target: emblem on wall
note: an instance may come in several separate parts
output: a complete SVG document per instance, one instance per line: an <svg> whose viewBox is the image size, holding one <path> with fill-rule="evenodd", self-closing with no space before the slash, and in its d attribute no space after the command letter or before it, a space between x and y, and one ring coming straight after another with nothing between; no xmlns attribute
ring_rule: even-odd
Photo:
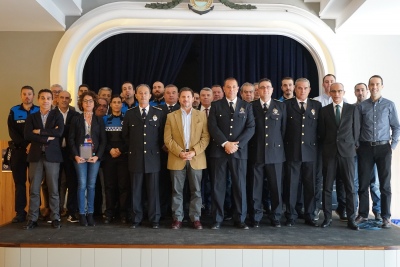
<svg viewBox="0 0 400 267"><path fill-rule="evenodd" d="M190 4L188 4L188 8L194 12L201 15L205 14L214 9L214 6L212 6L213 2L213 0L190 0Z"/></svg>

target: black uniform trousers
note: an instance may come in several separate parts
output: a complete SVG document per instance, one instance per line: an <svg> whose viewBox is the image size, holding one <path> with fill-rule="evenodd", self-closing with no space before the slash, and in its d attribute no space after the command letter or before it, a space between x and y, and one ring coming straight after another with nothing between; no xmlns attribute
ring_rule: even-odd
<svg viewBox="0 0 400 267"><path fill-rule="evenodd" d="M370 178L375 163L377 168L380 185L381 199L381 214L382 218L390 219L391 215L390 207L391 205L391 170L392 152L391 145L388 143L383 145L371 146L369 142L360 142L360 146L357 150L358 158L359 190L358 189L359 200L359 213L362 217L367 218L369 211L369 192Z"/></svg>
<svg viewBox="0 0 400 267"><path fill-rule="evenodd" d="M263 191L265 191L265 184L268 183L268 187L270 196L271 204L271 208L270 219L280 220L282 211L282 199L281 195L282 191L282 171L283 165L282 163L268 164L257 164L257 163L252 166L253 177L252 178L252 186L253 206L254 214L253 221L260 221L263 216Z"/></svg>
<svg viewBox="0 0 400 267"><path fill-rule="evenodd" d="M341 157L338 153L335 157L327 158L323 158L323 203L324 217L328 220L332 218L332 193L334 181L336 180L336 185L338 185L338 179L340 179L345 191L346 209L348 219L352 221L355 219L355 202L356 194L354 190L354 184L355 166L354 157Z"/></svg>
<svg viewBox="0 0 400 267"><path fill-rule="evenodd" d="M132 223L140 223L143 219L142 191L143 184L145 181L146 187L147 196L148 218L149 222L154 223L158 223L160 219L161 213L160 209L159 188L159 172L151 173L138 173L130 172L131 184L132 208Z"/></svg>
<svg viewBox="0 0 400 267"><path fill-rule="evenodd" d="M306 220L313 220L313 213L315 209L315 187L316 165L315 161L306 162L296 161L286 161L285 165L286 167L286 176L288 184L288 199L286 202L286 211L285 215L287 219L291 219L296 220L298 216L297 212L295 208L297 199L298 189L298 185L301 177L303 184L304 206L304 215Z"/></svg>
<svg viewBox="0 0 400 267"><path fill-rule="evenodd" d="M230 157L211 158L210 166L211 168L210 176L213 187L212 192L212 213L215 222L220 223L224 220L224 203L226 191L226 184L227 180L226 178L228 167L230 172L232 180L232 192L234 211L234 217L235 222L244 222L247 214L246 191L246 180L247 160L239 159L229 156Z"/></svg>

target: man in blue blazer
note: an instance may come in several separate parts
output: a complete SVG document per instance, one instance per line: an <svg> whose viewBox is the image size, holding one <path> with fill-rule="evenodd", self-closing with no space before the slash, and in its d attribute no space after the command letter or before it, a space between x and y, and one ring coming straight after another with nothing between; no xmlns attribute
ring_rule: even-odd
<svg viewBox="0 0 400 267"><path fill-rule="evenodd" d="M49 193L49 203L51 211L50 217L52 221L52 227L56 229L60 229L59 198L58 184L59 174L59 166L63 159L59 139L62 135L64 128L64 123L63 116L55 110L51 110L52 98L53 100L52 92L48 89L41 89L38 94L38 99L40 111L30 115L27 119L24 130L24 138L32 143L28 154L30 186L30 198L28 216L28 221L23 229L32 229L36 227L39 215L40 201L40 188L42 180L45 177ZM46 174L43 176L43 170Z"/></svg>
<svg viewBox="0 0 400 267"><path fill-rule="evenodd" d="M213 229L219 229L224 218L224 203L226 187L226 173L228 167L232 178L232 188L235 211L234 218L236 226L241 229L248 229L245 220L247 214L246 193L246 176L248 152L248 143L254 133L255 125L252 107L250 103L245 102L237 97L239 87L235 78L227 78L224 83L223 89L226 97L212 103L208 119L208 127L211 138L210 147L210 152L211 168L210 175L213 187L212 194L212 210L214 221Z"/></svg>
<svg viewBox="0 0 400 267"><path fill-rule="evenodd" d="M345 92L343 84L339 83L333 83L330 87L330 95L333 102L322 108L319 118L318 125L318 133L322 144L323 172L323 199L324 221L320 227L326 228L330 226L332 222L332 193L334 180L338 177L342 180L346 194L346 209L348 220L348 227L354 230L358 230L358 226L355 222L355 201L356 195L354 189L354 181L355 165L354 158L356 155L356 150L359 146L360 120L358 108L354 105L348 104L343 102L343 97Z"/></svg>

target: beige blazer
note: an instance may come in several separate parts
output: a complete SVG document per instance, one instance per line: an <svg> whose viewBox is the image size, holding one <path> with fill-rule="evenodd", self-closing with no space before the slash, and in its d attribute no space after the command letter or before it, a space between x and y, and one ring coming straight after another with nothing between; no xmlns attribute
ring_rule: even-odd
<svg viewBox="0 0 400 267"><path fill-rule="evenodd" d="M167 168L170 170L181 170L185 167L186 161L180 158L178 154L185 150L182 116L182 110L180 109L168 114L167 117L164 133L164 142L168 150L168 159ZM195 109L192 109L189 150L195 151L195 155L190 162L191 167L197 170L207 168L206 161L205 150L209 143L210 139L207 123L207 118L205 113Z"/></svg>

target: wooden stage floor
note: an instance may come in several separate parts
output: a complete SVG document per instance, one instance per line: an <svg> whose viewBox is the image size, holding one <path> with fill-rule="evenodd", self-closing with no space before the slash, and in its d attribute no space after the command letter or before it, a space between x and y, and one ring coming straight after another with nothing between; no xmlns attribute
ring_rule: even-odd
<svg viewBox="0 0 400 267"><path fill-rule="evenodd" d="M220 230L210 230L211 218L207 217L202 219L204 230L194 230L189 223L184 223L180 230L170 230L171 218L160 221L160 229L151 229L145 221L139 229L130 229L128 224L123 224L116 222L104 225L98 217L96 227L82 227L68 222L63 217L61 229L57 230L52 229L50 224L39 222L39 227L32 230L22 230L23 223L9 224L0 227L0 247L99 247L110 248L114 247L131 248L137 247L144 248L234 248L287 249L366 249L383 250L400 249L400 228L393 225L391 229L379 229L371 230L363 229L356 231L348 229L346 223L340 221L338 217L334 216L332 226L326 229L318 228L305 225L303 220L298 220L296 225L292 227L287 227L283 224L281 228L273 228L267 219L263 220L260 228L251 228L247 230L241 230L234 227L232 221L224 222ZM322 214L319 222L322 223Z"/></svg>

